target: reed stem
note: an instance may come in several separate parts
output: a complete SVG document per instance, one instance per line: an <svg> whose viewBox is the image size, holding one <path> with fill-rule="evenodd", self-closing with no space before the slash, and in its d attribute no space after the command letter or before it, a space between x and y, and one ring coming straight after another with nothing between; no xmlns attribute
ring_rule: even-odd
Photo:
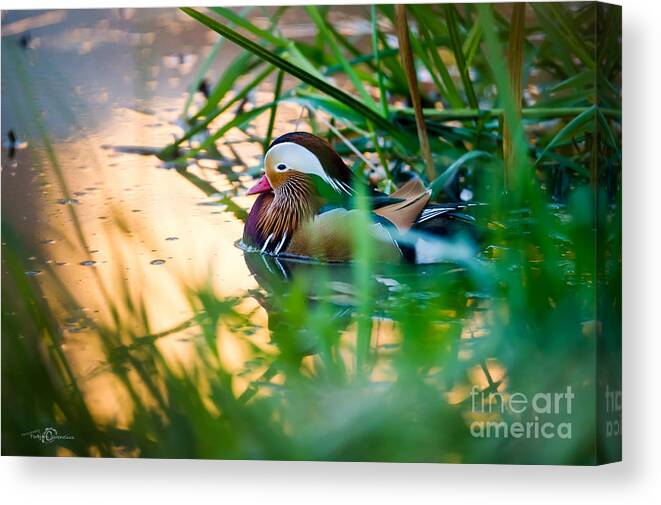
<svg viewBox="0 0 661 505"><path fill-rule="evenodd" d="M405 72L410 92L411 99L414 109L418 135L420 146L426 169L427 176L431 181L436 176L428 137L422 107L421 99L410 40L405 5L399 4L395 6L397 36L399 41L400 51L400 55Z"/></svg>
<svg viewBox="0 0 661 505"><path fill-rule="evenodd" d="M514 112L513 120L518 123L521 119L522 87L522 71L524 51L525 25L525 3L518 3L513 5L512 18L510 28L508 43L507 58L510 86L512 93ZM505 116L503 127L503 157L505 161L505 170L504 179L505 189L509 190L519 161L517 157L517 150L514 146L513 133L514 129Z"/></svg>

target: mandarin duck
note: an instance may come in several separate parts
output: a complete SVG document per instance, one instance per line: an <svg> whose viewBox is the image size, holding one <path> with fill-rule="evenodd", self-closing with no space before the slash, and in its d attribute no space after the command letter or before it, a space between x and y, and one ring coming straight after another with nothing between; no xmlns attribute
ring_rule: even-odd
<svg viewBox="0 0 661 505"><path fill-rule="evenodd" d="M264 254L287 257L309 258L329 262L344 262L352 260L353 227L359 211L353 208L354 196L361 183L329 143L312 134L304 132L292 132L280 136L271 143L264 157L264 173L260 180L247 191L247 195L259 195L251 209L244 228L243 244ZM452 234L453 223L471 224L474 219L458 210L465 208L466 204L430 204L431 190L425 188L419 178L413 178L390 195L365 189L371 206L371 223L366 231L376 244L377 259L384 262L435 263L443 259L443 238Z"/></svg>

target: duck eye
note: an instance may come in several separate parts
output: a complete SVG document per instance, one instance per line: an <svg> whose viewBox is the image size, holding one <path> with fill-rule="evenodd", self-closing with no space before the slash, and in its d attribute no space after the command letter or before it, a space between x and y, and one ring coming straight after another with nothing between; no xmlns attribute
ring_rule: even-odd
<svg viewBox="0 0 661 505"><path fill-rule="evenodd" d="M279 170L283 171L287 169L287 166L285 164L281 163L279 164L278 164L276 168Z"/></svg>

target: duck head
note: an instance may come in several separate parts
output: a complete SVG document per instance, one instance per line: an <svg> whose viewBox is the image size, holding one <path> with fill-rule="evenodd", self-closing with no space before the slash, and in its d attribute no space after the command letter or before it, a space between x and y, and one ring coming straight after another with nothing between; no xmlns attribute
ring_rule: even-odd
<svg viewBox="0 0 661 505"><path fill-rule="evenodd" d="M328 143L312 134L304 132L294 132L280 136L271 143L264 157L264 174L257 184L248 190L247 195L259 195L251 210L244 229L244 242L260 248L264 252L278 253L285 250L288 242L303 222L313 219L323 205L329 202L345 199L352 194L352 173L342 159Z"/></svg>
<svg viewBox="0 0 661 505"><path fill-rule="evenodd" d="M313 192L321 198L333 195L333 192L340 195L348 195L352 194L351 181L352 173L332 146L322 139L312 134L305 132L294 132L280 136L271 143L264 157L264 174L261 180L247 192L248 196L268 191L288 190L297 183L302 183L312 186Z"/></svg>

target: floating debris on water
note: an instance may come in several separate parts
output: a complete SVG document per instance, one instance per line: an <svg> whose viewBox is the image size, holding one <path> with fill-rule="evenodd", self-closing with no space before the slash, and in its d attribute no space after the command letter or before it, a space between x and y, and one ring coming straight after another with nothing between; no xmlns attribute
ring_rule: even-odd
<svg viewBox="0 0 661 505"><path fill-rule="evenodd" d="M31 49L32 37L30 33L25 33L20 37L19 42L19 46L23 49Z"/></svg>
<svg viewBox="0 0 661 505"><path fill-rule="evenodd" d="M36 270L34 271L27 271L26 270L25 275L29 277L34 277L41 274L41 272L40 270Z"/></svg>
<svg viewBox="0 0 661 505"><path fill-rule="evenodd" d="M89 310L86 308L81 308L73 311L71 315L67 317L63 320L63 324L64 330L72 333L80 333L90 328L91 321L90 320L85 313Z"/></svg>
<svg viewBox="0 0 661 505"><path fill-rule="evenodd" d="M179 240L179 238L175 236L170 236L165 238L166 241L172 241Z"/></svg>
<svg viewBox="0 0 661 505"><path fill-rule="evenodd" d="M466 291L465 293L465 297L471 299L489 299L493 297L488 293L484 292L472 291Z"/></svg>
<svg viewBox="0 0 661 505"><path fill-rule="evenodd" d="M63 205L76 205L80 204L80 201L76 199L70 198L62 198L64 199L59 199L58 198L57 203Z"/></svg>
<svg viewBox="0 0 661 505"><path fill-rule="evenodd" d="M94 266L97 262L93 260L86 260L79 263L82 266Z"/></svg>
<svg viewBox="0 0 661 505"><path fill-rule="evenodd" d="M203 94L204 98L207 99L209 98L211 92L210 88L210 84L207 78L203 78L200 82L198 86L198 91Z"/></svg>
<svg viewBox="0 0 661 505"><path fill-rule="evenodd" d="M197 54L191 54L175 53L163 57L163 63L166 68L176 69L182 74L186 74L190 72L193 66L197 61Z"/></svg>
<svg viewBox="0 0 661 505"><path fill-rule="evenodd" d="M223 210L227 208L227 204L222 201L214 200L216 201L201 202L197 203L197 205L202 206L208 206L217 207Z"/></svg>
<svg viewBox="0 0 661 505"><path fill-rule="evenodd" d="M167 262L163 259L155 259L149 262L151 263L149 264L154 265L161 265Z"/></svg>
<svg viewBox="0 0 661 505"><path fill-rule="evenodd" d="M7 134L7 138L6 142L3 142L2 146L8 150L8 156L9 160L13 160L17 151L15 150L27 148L27 142L24 142L19 139L13 130L10 129Z"/></svg>

